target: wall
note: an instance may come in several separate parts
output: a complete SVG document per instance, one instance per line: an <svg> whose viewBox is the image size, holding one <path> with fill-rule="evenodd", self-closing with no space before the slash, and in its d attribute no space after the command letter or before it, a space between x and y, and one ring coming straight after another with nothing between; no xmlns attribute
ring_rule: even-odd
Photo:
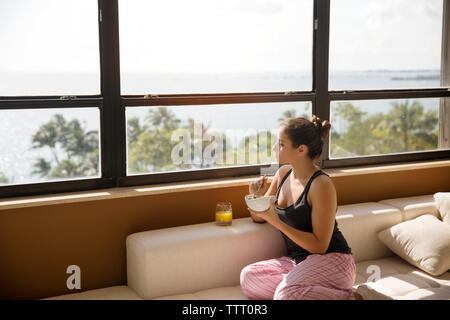
<svg viewBox="0 0 450 320"><path fill-rule="evenodd" d="M0 210L0 299L36 299L80 291L66 289L66 281L69 276L65 271L68 266L74 264L81 268L81 289L87 290L117 285L126 285L125 238L130 234L146 230L213 221L215 203L224 200L232 201L234 218L248 217L248 212L242 196L248 192L248 186L240 186L198 191L194 191L116 199L5 210ZM436 168L333 177L340 205L399 197L427 194L443 191L450 191L450 166Z"/></svg>

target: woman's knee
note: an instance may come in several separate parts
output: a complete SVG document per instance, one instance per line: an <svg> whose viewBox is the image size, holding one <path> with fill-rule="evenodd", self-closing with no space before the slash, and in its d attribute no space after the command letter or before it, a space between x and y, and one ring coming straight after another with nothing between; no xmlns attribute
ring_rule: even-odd
<svg viewBox="0 0 450 320"><path fill-rule="evenodd" d="M258 269L254 267L256 266L254 264L248 265L241 270L240 277L240 283L242 287L247 285L246 284L250 281L250 282L253 280L258 277Z"/></svg>
<svg viewBox="0 0 450 320"><path fill-rule="evenodd" d="M261 277L263 276L254 265L250 265L245 267L241 270L240 277L240 281L241 289L246 296L251 300L256 299L265 299L266 290L262 290L263 286Z"/></svg>
<svg viewBox="0 0 450 320"><path fill-rule="evenodd" d="M280 285L275 292L273 299L276 300L315 300L320 298L314 295L312 297L311 294L314 290L316 286L306 285Z"/></svg>
<svg viewBox="0 0 450 320"><path fill-rule="evenodd" d="M297 285L295 289L293 285L288 285L285 280L282 280L276 289L274 293L273 300L289 300L291 296L291 294L293 290L297 290L299 289Z"/></svg>
<svg viewBox="0 0 450 320"><path fill-rule="evenodd" d="M273 299L276 300L341 300L354 299L352 290L345 290L337 289L315 285L294 285L290 286L286 285L282 286L281 283L275 292Z"/></svg>

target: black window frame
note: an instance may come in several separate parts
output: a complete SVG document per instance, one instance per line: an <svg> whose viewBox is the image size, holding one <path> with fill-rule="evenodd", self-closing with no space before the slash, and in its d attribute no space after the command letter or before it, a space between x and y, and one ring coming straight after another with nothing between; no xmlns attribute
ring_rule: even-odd
<svg viewBox="0 0 450 320"><path fill-rule="evenodd" d="M139 95L122 95L120 88L119 23L118 0L98 0L101 95L71 96L67 97L53 96L27 97L0 97L0 109L16 109L97 107L100 112L100 143L101 177L62 181L0 186L0 197L25 196L54 193L84 191L103 188L136 186L193 180L256 175L272 164L246 165L218 168L161 173L155 173L127 176L126 141L126 120L125 113L126 107L151 106L200 105L242 103L298 102L312 102L312 113L323 119L330 119L330 101L343 100L389 99L400 98L450 98L450 91L449 87L424 89L346 90L328 91L329 55L330 0L314 0L313 31L312 91L267 92L212 94L170 94L154 95L146 93ZM329 159L329 139L325 144L323 153L318 164L323 168L415 161L446 159L450 158L450 149L349 158ZM444 16L450 16L449 0L444 0ZM448 17L444 22L445 34L450 35ZM445 45L445 55L441 58L448 61L450 47Z"/></svg>

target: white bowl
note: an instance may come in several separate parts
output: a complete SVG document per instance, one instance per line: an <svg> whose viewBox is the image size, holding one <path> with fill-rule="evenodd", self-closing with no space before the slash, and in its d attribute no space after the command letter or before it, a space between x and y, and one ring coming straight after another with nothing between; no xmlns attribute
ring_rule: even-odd
<svg viewBox="0 0 450 320"><path fill-rule="evenodd" d="M270 207L270 203L271 199L275 199L274 195L263 197L253 199L252 196L254 195L250 194L245 196L245 201L248 207L254 211L261 212L268 210Z"/></svg>

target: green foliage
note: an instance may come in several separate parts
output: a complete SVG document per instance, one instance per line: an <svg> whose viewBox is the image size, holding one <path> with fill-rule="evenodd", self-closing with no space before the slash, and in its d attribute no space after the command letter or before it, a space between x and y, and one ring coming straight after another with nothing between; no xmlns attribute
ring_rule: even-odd
<svg viewBox="0 0 450 320"><path fill-rule="evenodd" d="M237 159L241 159L245 161L236 161L235 164L262 164L274 162L276 161L275 155L272 151L272 148L275 143L277 139L277 135L272 133L272 132L268 130L266 131L258 131L257 134L251 134L242 139L239 143L236 152L239 156L238 155Z"/></svg>
<svg viewBox="0 0 450 320"><path fill-rule="evenodd" d="M37 132L32 137L32 149L49 148L52 155L52 159L38 158L33 165L34 169L32 173L48 179L55 178L82 177L98 175L99 139L97 130L86 132L77 118L69 122L65 120L64 116L60 114L55 114L49 122L41 126Z"/></svg>
<svg viewBox="0 0 450 320"><path fill-rule="evenodd" d="M171 139L172 133L178 128L180 121L166 107L151 108L142 125L137 117L135 117L128 120L127 124L128 150L128 173L133 174L147 172L154 172L171 170L175 169L175 165L171 160L171 151L175 144Z"/></svg>
<svg viewBox="0 0 450 320"><path fill-rule="evenodd" d="M171 137L172 131L168 131L163 128L155 128L152 130L144 130L133 144L130 144L130 148L128 162L128 168L130 174L154 171L152 172L171 170L175 168L171 160L171 150L174 145L171 141Z"/></svg>
<svg viewBox="0 0 450 320"><path fill-rule="evenodd" d="M220 144L227 144L225 135L215 132L211 132L209 126L201 124L199 132L195 132L195 119L189 118L186 125L181 125L181 121L175 117L176 116L165 107L151 108L141 125L139 118L134 117L127 121L128 153L128 170L130 174L176 170L215 167L223 165L205 161L202 156L211 149L215 149L210 144L216 146L215 151L210 153L212 158L216 156L214 152L218 152L217 157L222 158L224 164L226 157L225 150L231 150L224 147L220 148ZM182 141L172 138L176 130L188 133L187 144L190 150L183 150L187 155L188 161L177 164L172 161L172 151ZM200 150L195 150L196 146L201 146ZM202 141L193 140L200 138ZM201 154L201 159L197 158ZM179 156L186 156L182 154Z"/></svg>
<svg viewBox="0 0 450 320"><path fill-rule="evenodd" d="M273 134L270 130L265 131L259 131L257 135L249 135L240 141L236 153L243 156L245 153L245 163L237 163L240 164L264 164L278 161L277 160L273 151L272 153L272 148L277 139L277 134ZM301 114L297 116L297 109L291 109L285 110L277 120L280 125L285 119L291 118L302 117L306 119L311 119L311 113L307 104L305 104Z"/></svg>
<svg viewBox="0 0 450 320"><path fill-rule="evenodd" d="M435 111L424 111L424 106L418 101L414 101L410 104L409 100L402 102L396 102L391 105L390 111L386 114L379 113L369 116L367 112L363 112L360 108L348 102L342 103L338 103L333 113L335 118L338 118L345 123L346 131L339 133L332 130L331 137L331 157L349 157L414 151L436 149L438 140L438 117ZM332 119L331 122L335 123L336 119Z"/></svg>
<svg viewBox="0 0 450 320"><path fill-rule="evenodd" d="M9 182L8 178L3 174L5 173L0 172L0 184L8 184Z"/></svg>
<svg viewBox="0 0 450 320"><path fill-rule="evenodd" d="M248 134L233 147L231 138L223 133L211 131L209 124L196 127L195 119L189 118L184 125L167 107L151 108L147 116L142 120L136 117L128 119L127 126L128 173L133 174L194 169L233 165L270 163L275 161L272 148L276 140L276 135L270 131L259 131L254 134ZM438 117L435 111L425 111L423 105L417 101L408 101L393 103L391 109L387 114L378 113L370 115L349 102L338 103L332 111L331 123L334 125L337 118L344 123L345 131L331 130L331 157L349 157L432 149L437 148L438 130ZM99 144L97 131L86 131L77 120L66 121L62 115L57 114L47 123L41 126L32 137L33 148L49 148L52 156L47 159L41 157L35 161L33 173L49 179L54 178L81 177L98 175ZM175 130L184 130L184 136L188 138L188 150L178 149L181 141ZM288 118L297 117L295 108L284 111L279 119L279 123ZM173 150L180 151L179 156L187 156L188 161L176 164L172 159ZM310 118L308 105L300 117ZM8 183L8 179L0 172L0 183ZM207 161L204 155L210 155L210 160L217 156L216 161Z"/></svg>
<svg viewBox="0 0 450 320"><path fill-rule="evenodd" d="M280 124L286 119L291 118L302 117L306 119L311 119L311 113L308 105L305 105L304 108L303 112L298 116L296 114L297 109L290 109L283 112L281 117L277 119L278 123Z"/></svg>
<svg viewBox="0 0 450 320"><path fill-rule="evenodd" d="M233 148L231 144L231 137L215 132L210 132L209 125L201 125L200 132L202 141L194 141L194 120L188 119L187 124L182 126L177 118L161 106L150 111L143 124L139 124L139 119L133 118L128 121L129 161L130 172L137 173L215 167L223 165L270 163L276 160L271 151L277 136L269 131L257 132L253 134L248 134L237 143L237 147ZM334 117L344 121L346 129L342 132L331 130L331 157L347 157L362 156L397 152L432 149L437 147L437 116L435 112L426 112L420 102L414 102L410 105L406 102L393 104L391 110L386 114L379 113L371 115L350 103L346 102L338 104L334 111ZM190 153L188 163L174 164L171 158L171 151L180 142L171 140L172 133L178 129L186 129L188 133L190 150L182 150ZM209 163L196 157L203 154L213 142L218 140L223 142L222 148L216 149L218 158L224 160L222 164L218 163ZM284 111L278 120L280 123L287 118L297 117L295 108ZM310 118L307 105L301 117ZM200 150L194 150L200 146Z"/></svg>
<svg viewBox="0 0 450 320"><path fill-rule="evenodd" d="M381 123L382 128L387 132L387 134L391 139L391 143L399 149L396 150L405 152L419 150L424 150L438 147L437 146L438 136L433 133L438 123L438 118L435 111L424 112L424 107L420 102L414 101L410 106L408 99L404 102L400 103L394 103L390 113L386 116Z"/></svg>

